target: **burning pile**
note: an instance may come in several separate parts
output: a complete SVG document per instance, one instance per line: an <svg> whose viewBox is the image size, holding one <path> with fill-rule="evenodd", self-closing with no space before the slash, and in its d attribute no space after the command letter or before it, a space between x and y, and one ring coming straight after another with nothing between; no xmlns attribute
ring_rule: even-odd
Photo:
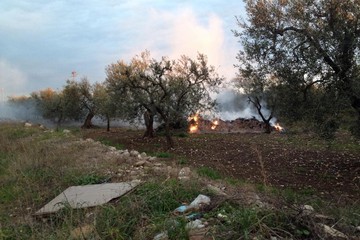
<svg viewBox="0 0 360 240"><path fill-rule="evenodd" d="M221 119L208 120L201 117L199 113L196 113L188 118L189 124L189 133L203 133L212 132L225 133L248 132L263 132L265 128L265 124L255 118L247 119L243 118L239 118L230 121L228 120L225 121ZM284 129L277 123L273 128L275 130L280 132Z"/></svg>

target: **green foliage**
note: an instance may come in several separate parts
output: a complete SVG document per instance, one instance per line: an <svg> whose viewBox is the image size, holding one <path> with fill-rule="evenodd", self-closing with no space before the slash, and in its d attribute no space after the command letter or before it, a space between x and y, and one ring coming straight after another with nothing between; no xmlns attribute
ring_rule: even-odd
<svg viewBox="0 0 360 240"><path fill-rule="evenodd" d="M243 47L237 57L239 61L239 74L236 83L248 94L261 97L267 101L271 111L275 113L277 118L290 122L306 120L315 124L320 135L326 139L332 139L342 117L349 117L345 110L353 109L354 115L360 116L359 62L357 60L359 56L359 45L360 33L357 29L357 21L349 15L357 17L358 9L358 2L350 1L345 2L337 1L265 1L255 0L253 1L246 1L247 21L237 20L241 31L234 31L236 37L239 37ZM359 131L360 122L356 122L352 132L356 135ZM331 120L336 117L337 121Z"/></svg>
<svg viewBox="0 0 360 240"><path fill-rule="evenodd" d="M221 179L222 177L220 173L214 169L209 167L203 166L205 167L200 167L197 169L197 173L201 176L209 178L213 180Z"/></svg>
<svg viewBox="0 0 360 240"><path fill-rule="evenodd" d="M107 181L108 179L107 177L96 175L98 174L84 174L86 175L79 176L79 177L75 179L74 184L77 185L81 185L98 184L103 183Z"/></svg>
<svg viewBox="0 0 360 240"><path fill-rule="evenodd" d="M114 147L118 150L123 150L125 148L123 144L111 142L113 141L106 139L101 139L100 142L105 145L109 146L113 146Z"/></svg>
<svg viewBox="0 0 360 240"><path fill-rule="evenodd" d="M149 234L153 235L164 230L169 230L169 235L170 239L177 239L176 234L184 235L184 228L174 225L174 221L180 223L181 226L184 226L183 220L167 220L167 218L172 211L179 206L181 202L190 202L198 193L197 185L192 184L186 185L176 180L171 180L162 185L155 182L149 182L140 186L130 195L125 196L121 198L116 206L106 206L102 208L97 220L96 229L100 236L107 239L131 239L138 234L148 235L142 239L149 238ZM142 222L144 219L151 224L149 229L140 229Z"/></svg>
<svg viewBox="0 0 360 240"><path fill-rule="evenodd" d="M156 156L154 157L163 158L171 158L172 157L170 153L166 152L160 152L153 154Z"/></svg>

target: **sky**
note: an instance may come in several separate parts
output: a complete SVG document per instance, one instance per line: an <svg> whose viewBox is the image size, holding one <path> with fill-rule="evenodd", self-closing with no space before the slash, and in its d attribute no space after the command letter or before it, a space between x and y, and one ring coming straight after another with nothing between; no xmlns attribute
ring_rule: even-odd
<svg viewBox="0 0 360 240"><path fill-rule="evenodd" d="M148 49L154 59L159 59L163 56L167 56L173 59L177 59L183 54L195 58L198 52L203 53L208 56L209 64L214 65L218 73L228 79L235 77L236 69L232 66L236 63L236 55L241 47L237 39L231 31L238 29L236 22L236 15L245 18L244 3L240 0L128 0L0 0L0 100L6 100L8 96L26 95L49 87L59 91L65 84L67 79L71 79L73 70L77 73L77 80L86 77L91 82L103 82L106 77L105 70L106 66L119 60L130 61L132 57Z"/></svg>

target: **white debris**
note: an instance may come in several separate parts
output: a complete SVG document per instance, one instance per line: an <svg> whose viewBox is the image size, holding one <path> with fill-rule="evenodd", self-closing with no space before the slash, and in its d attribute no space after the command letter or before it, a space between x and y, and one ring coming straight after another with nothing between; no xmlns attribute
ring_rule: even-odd
<svg viewBox="0 0 360 240"><path fill-rule="evenodd" d="M67 129L65 129L64 128L63 133L70 133L71 131Z"/></svg>
<svg viewBox="0 0 360 240"><path fill-rule="evenodd" d="M135 150L131 150L130 153L131 156L133 157L137 157L139 154L139 152Z"/></svg>
<svg viewBox="0 0 360 240"><path fill-rule="evenodd" d="M31 127L32 125L32 124L27 122L23 125L26 127Z"/></svg>
<svg viewBox="0 0 360 240"><path fill-rule="evenodd" d="M197 220L192 221L188 223L187 223L185 228L188 229L197 229L204 228L205 226L200 219L195 219Z"/></svg>
<svg viewBox="0 0 360 240"><path fill-rule="evenodd" d="M125 194L129 191L136 187L141 181L130 181L132 182L112 183L99 184L80 186L73 186L68 188L34 214L38 215L51 213L56 212L65 206L69 206L72 208L80 208L91 207L103 204L115 198L117 198Z"/></svg>
<svg viewBox="0 0 360 240"><path fill-rule="evenodd" d="M209 205L211 200L210 199L209 197L205 195L199 194L196 199L195 199L191 202L189 206L193 208L199 208L205 205Z"/></svg>
<svg viewBox="0 0 360 240"><path fill-rule="evenodd" d="M191 175L191 169L189 167L185 167L181 169L178 174L178 179L181 180L189 180Z"/></svg>
<svg viewBox="0 0 360 240"><path fill-rule="evenodd" d="M335 238L340 238L347 239L348 237L343 233L327 225L321 223L317 224L322 228L325 234Z"/></svg>

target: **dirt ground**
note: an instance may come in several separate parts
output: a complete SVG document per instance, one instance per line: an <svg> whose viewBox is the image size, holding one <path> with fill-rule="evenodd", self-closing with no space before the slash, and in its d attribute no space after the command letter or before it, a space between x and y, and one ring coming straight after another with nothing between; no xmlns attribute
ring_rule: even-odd
<svg viewBox="0 0 360 240"><path fill-rule="evenodd" d="M310 192L339 203L346 201L358 201L360 197L360 153L358 143L343 141L343 136L338 136L338 140L329 147L324 142L317 140L312 136L304 134L283 134L277 133L267 134L251 132L243 133L192 134L186 137L174 137L175 143L175 149L166 150L165 137L159 136L152 139L142 138L142 132L117 128L107 132L102 129L92 130L84 130L84 138L92 138L97 140L106 139L123 145L125 149L143 151L149 153L169 152L172 156L167 160L187 165L193 168L205 166L215 169L226 177L230 177L254 183L264 183L270 186L293 189Z"/></svg>

